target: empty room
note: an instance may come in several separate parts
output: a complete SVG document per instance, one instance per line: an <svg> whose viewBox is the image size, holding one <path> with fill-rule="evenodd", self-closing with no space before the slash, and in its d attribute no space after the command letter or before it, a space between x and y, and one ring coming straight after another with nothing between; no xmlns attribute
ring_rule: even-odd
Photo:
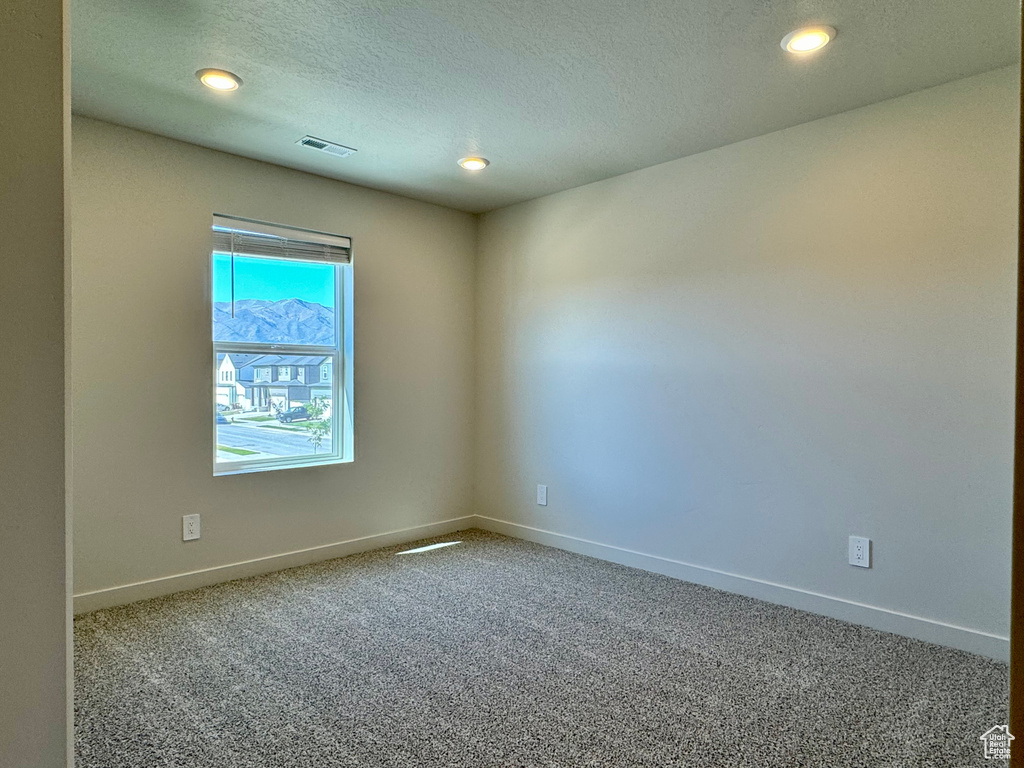
<svg viewBox="0 0 1024 768"><path fill-rule="evenodd" d="M4 768L268 768L937 766L1024 765L1021 635L1024 524L1018 415L1021 27L1018 0L643 0L331 0L321 1L9 0L0 27L4 94L1 341L12 391L0 401L0 765Z"/></svg>

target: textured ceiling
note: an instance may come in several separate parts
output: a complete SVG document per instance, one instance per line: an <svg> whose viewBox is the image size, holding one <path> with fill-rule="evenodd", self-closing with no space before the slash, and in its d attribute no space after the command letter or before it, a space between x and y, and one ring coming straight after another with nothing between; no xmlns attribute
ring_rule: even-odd
<svg viewBox="0 0 1024 768"><path fill-rule="evenodd" d="M1019 0L494 0L72 0L72 75L75 112L210 147L470 211L483 211L641 168L1012 63L1019 59ZM840 32L829 48L802 59L783 53L778 42L792 28L814 22L834 25ZM245 85L233 94L219 94L201 87L193 73L202 67L220 67L239 73ZM357 148L357 154L342 160L294 145L306 133ZM458 168L456 160L470 153L489 157L492 167L475 175Z"/></svg>

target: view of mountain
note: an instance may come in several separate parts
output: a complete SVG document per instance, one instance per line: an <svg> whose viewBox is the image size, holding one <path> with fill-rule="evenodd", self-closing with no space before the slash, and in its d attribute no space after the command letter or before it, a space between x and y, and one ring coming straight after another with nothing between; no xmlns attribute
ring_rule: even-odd
<svg viewBox="0 0 1024 768"><path fill-rule="evenodd" d="M231 316L231 302L215 302L213 310L214 340L219 341L330 345L334 345L334 310L316 303L295 299L272 301L247 299L234 302L234 317Z"/></svg>

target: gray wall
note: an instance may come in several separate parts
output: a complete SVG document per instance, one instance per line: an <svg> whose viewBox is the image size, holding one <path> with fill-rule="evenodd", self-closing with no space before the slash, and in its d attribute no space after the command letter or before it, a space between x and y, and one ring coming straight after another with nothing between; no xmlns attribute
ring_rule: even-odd
<svg viewBox="0 0 1024 768"><path fill-rule="evenodd" d="M0 625L0 766L54 768L68 761L70 699L68 593L70 580L66 565L70 535L65 504L64 375L65 164L67 155L68 109L66 82L67 56L63 3L52 0L10 0L4 4L0 36L0 84L3 105L0 116L0 356L6 363L4 394L0 402Z"/></svg>
<svg viewBox="0 0 1024 768"><path fill-rule="evenodd" d="M473 299L476 223L470 215L78 117L74 118L71 202L75 264L72 284L75 343L72 357L76 595L204 570L454 518L471 513L473 342ZM213 211L353 236L355 248L355 463L214 478L211 465L212 381L208 281L210 216ZM202 539L181 542L181 515L202 513ZM144 595L137 590L109 596L105 603ZM220 581L240 572L214 572L207 581ZM195 585L178 581L173 589Z"/></svg>
<svg viewBox="0 0 1024 768"><path fill-rule="evenodd" d="M680 574L871 623L924 620L917 629L968 633L956 641L1001 656L1009 623L1009 601L1017 176L1017 70L1008 68L486 214L481 223L477 302L478 418L477 508L480 513L512 524L497 528L658 568L698 566ZM847 537L852 533L874 539L874 567L868 571L847 565ZM535 505L535 484L549 484L549 507Z"/></svg>

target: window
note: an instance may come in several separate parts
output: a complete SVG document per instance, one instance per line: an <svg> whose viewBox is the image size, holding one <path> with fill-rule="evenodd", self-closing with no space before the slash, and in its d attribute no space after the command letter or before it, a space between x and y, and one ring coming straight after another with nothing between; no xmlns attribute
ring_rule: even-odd
<svg viewBox="0 0 1024 768"><path fill-rule="evenodd" d="M350 238L215 215L213 228L212 271L212 326L214 371L230 355L244 388L233 407L239 412L225 415L214 406L214 475L352 461L354 455L352 409L352 270ZM307 366L319 364L323 370L339 372L309 384L299 374ZM235 378L233 370L220 370L220 381L232 382Z"/></svg>
<svg viewBox="0 0 1024 768"><path fill-rule="evenodd" d="M323 382L329 381L330 377L330 363L325 363L321 365L320 374L320 380Z"/></svg>

